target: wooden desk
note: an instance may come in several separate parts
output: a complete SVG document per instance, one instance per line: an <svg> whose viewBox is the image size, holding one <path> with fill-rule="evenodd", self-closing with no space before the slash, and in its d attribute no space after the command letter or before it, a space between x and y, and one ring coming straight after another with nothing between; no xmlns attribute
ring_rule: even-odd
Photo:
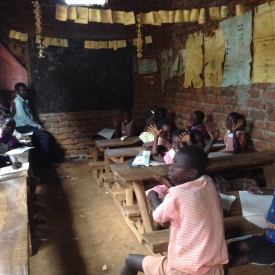
<svg viewBox="0 0 275 275"><path fill-rule="evenodd" d="M136 196L138 205L144 225L145 233L154 231L153 221L148 208L147 201L143 184L143 181L154 179L154 175L167 176L170 165L164 165L141 168L132 168L126 163L122 163L120 164L111 164L111 168L115 176L115 180L119 180L122 187L126 189L132 187L133 185ZM268 188L273 188L273 183L275 180L275 176L274 161L275 151L267 151L263 152L255 152L223 157L220 157L209 159L209 163L205 174L220 173L223 171L232 171L259 168L263 168L264 170L266 182Z"/></svg>
<svg viewBox="0 0 275 275"><path fill-rule="evenodd" d="M0 259L0 274L18 274L22 275L29 274L28 269L28 223L27 200L27 179L24 175L16 178L3 181L0 182L0 238L1 242Z"/></svg>
<svg viewBox="0 0 275 275"><path fill-rule="evenodd" d="M115 139L97 140L95 140L95 144L94 159L95 162L98 161L97 152L100 151L104 151L107 149L117 147L123 147L137 145L135 144L141 143L141 140L138 138L140 137L130 137L123 141L119 138Z"/></svg>

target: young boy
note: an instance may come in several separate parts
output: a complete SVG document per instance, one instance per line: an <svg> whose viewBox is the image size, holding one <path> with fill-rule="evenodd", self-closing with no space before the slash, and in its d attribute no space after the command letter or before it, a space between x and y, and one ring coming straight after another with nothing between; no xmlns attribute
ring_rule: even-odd
<svg viewBox="0 0 275 275"><path fill-rule="evenodd" d="M48 132L44 130L40 124L35 120L30 110L28 101L27 96L27 88L25 84L21 83L17 83L15 86L15 90L17 94L16 98L14 100L16 111L14 115L14 119L16 122L16 130L20 133L24 133L33 132L32 139L34 146L40 149L47 164L55 168L59 167L54 161L55 151L54 149L53 138Z"/></svg>
<svg viewBox="0 0 275 275"><path fill-rule="evenodd" d="M233 242L228 245L228 251L230 256L229 266L236 266L248 264L248 263L269 266L275 266L275 203L275 195L274 190L261 188L259 187L254 187L249 190L250 193L257 195L274 195L272 203L269 211L267 227L265 235L261 236L254 236L250 238L240 241Z"/></svg>
<svg viewBox="0 0 275 275"><path fill-rule="evenodd" d="M136 136L136 124L134 120L132 120L132 115L130 110L124 109L121 113L122 122L120 126L118 120L117 116L113 119L113 123L115 127L115 138L119 138L123 136L131 137Z"/></svg>
<svg viewBox="0 0 275 275"><path fill-rule="evenodd" d="M241 131L237 131L244 123L240 114L236 112L232 112L227 116L226 123L227 131L224 137L224 143L226 146L225 150L230 152L234 152L234 154L240 153L241 151L245 149L247 140L246 133Z"/></svg>
<svg viewBox="0 0 275 275"><path fill-rule="evenodd" d="M22 163L18 161L16 157L12 156L5 155L6 152L19 146L20 145L18 141L15 136L12 135L14 131L16 125L14 119L10 118L5 118L7 119L4 119L0 134L0 167L2 167L7 166L6 162L10 162L12 163L12 167L13 169L17 169L21 167Z"/></svg>
<svg viewBox="0 0 275 275"><path fill-rule="evenodd" d="M121 271L120 275L137 275L139 270L147 275L167 274L180 275L185 275L189 274L198 275L202 274L207 275L219 275L223 274L223 264L228 263L228 256L224 237L223 214L219 195L216 190L212 179L203 174L207 165L207 157L205 153L201 148L194 146L186 146L178 151L174 158L174 162L170 167L168 175L172 186L162 203L156 192L152 191L148 194L154 208L153 217L157 223L170 224L170 238L168 250L168 258L151 256L137 255L130 254L126 256L125 263Z"/></svg>
<svg viewBox="0 0 275 275"><path fill-rule="evenodd" d="M190 118L188 124L188 130L196 130L194 129L201 131L205 140L208 140L209 138L208 133L204 124L203 124L205 116L203 112L199 110L196 110L195 112L194 110L190 116Z"/></svg>

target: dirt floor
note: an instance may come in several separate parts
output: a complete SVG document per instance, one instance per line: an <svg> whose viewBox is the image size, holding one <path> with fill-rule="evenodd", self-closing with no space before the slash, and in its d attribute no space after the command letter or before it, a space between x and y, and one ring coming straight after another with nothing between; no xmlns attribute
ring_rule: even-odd
<svg viewBox="0 0 275 275"><path fill-rule="evenodd" d="M103 187L99 187L92 179L92 174L89 168L87 160L81 159L67 160L60 165L60 167L54 170L50 169L37 172L41 179L41 184L37 187L38 201L34 202L34 210L37 217L46 219L46 223L36 227L36 232L37 238L33 244L38 250L36 254L30 258L30 275L37 275L118 275L126 254L133 253L150 255L150 253L144 246L139 243L134 235L125 223L121 215L114 205L112 199ZM102 268L105 264L108 269L102 272Z"/></svg>

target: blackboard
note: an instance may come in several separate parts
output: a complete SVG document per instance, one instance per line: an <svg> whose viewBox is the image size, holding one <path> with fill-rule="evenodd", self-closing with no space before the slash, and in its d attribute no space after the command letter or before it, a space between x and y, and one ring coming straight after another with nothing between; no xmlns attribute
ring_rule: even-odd
<svg viewBox="0 0 275 275"><path fill-rule="evenodd" d="M91 110L100 110L133 108L133 81L132 52L132 48L121 48L116 51L109 49L94 50L84 49L84 40L68 40L69 48L50 46L44 50L44 54L45 58L38 58L38 52L37 45L33 39L29 39L29 47L31 78L31 91L38 114L39 113L69 112Z"/></svg>

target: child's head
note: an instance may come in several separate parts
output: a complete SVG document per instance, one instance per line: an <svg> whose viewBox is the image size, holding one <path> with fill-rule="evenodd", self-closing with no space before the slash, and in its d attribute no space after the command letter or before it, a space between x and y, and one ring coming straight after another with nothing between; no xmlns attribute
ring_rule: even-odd
<svg viewBox="0 0 275 275"><path fill-rule="evenodd" d="M242 118L240 114L236 112L233 112L229 114L226 119L226 126L228 130L232 130L232 126L238 122L238 120L242 119Z"/></svg>
<svg viewBox="0 0 275 275"><path fill-rule="evenodd" d="M160 137L166 139L166 140L170 140L171 138L171 124L168 120L162 119L157 122L157 126L156 124L158 130L161 130L162 128L162 131L160 135Z"/></svg>
<svg viewBox="0 0 275 275"><path fill-rule="evenodd" d="M164 108L159 108L158 110L157 108L156 115L157 120L161 120L165 119L167 114L167 110Z"/></svg>
<svg viewBox="0 0 275 275"><path fill-rule="evenodd" d="M193 145L201 148L204 149L205 145L205 140L202 132L198 130L194 129L190 131L190 138L191 142Z"/></svg>
<svg viewBox="0 0 275 275"><path fill-rule="evenodd" d="M175 155L174 159L174 163L170 166L168 175L170 180L173 185L179 185L190 181L194 181L204 174L204 172L207 166L207 156L203 149L196 146L191 145L180 149Z"/></svg>
<svg viewBox="0 0 275 275"><path fill-rule="evenodd" d="M185 130L179 129L175 131L174 131L172 135L172 148L176 151L180 150L179 149L184 147L185 146L184 142L182 142L180 137L183 132L184 134Z"/></svg>
<svg viewBox="0 0 275 275"><path fill-rule="evenodd" d="M190 121L196 121L196 123L192 126L202 124L204 122L204 118L205 118L204 112L203 112L199 110L195 110L195 112L194 110L190 116Z"/></svg>
<svg viewBox="0 0 275 275"><path fill-rule="evenodd" d="M2 134L5 136L11 136L13 133L15 129L16 123L14 119L10 117L9 118L5 118L3 121L2 128Z"/></svg>
<svg viewBox="0 0 275 275"><path fill-rule="evenodd" d="M18 95L24 99L27 97L27 88L25 84L23 83L18 83L16 84L15 85L15 90Z"/></svg>
<svg viewBox="0 0 275 275"><path fill-rule="evenodd" d="M126 125L130 123L132 116L131 111L128 109L124 109L124 111L123 109L121 113L122 121L125 125Z"/></svg>

